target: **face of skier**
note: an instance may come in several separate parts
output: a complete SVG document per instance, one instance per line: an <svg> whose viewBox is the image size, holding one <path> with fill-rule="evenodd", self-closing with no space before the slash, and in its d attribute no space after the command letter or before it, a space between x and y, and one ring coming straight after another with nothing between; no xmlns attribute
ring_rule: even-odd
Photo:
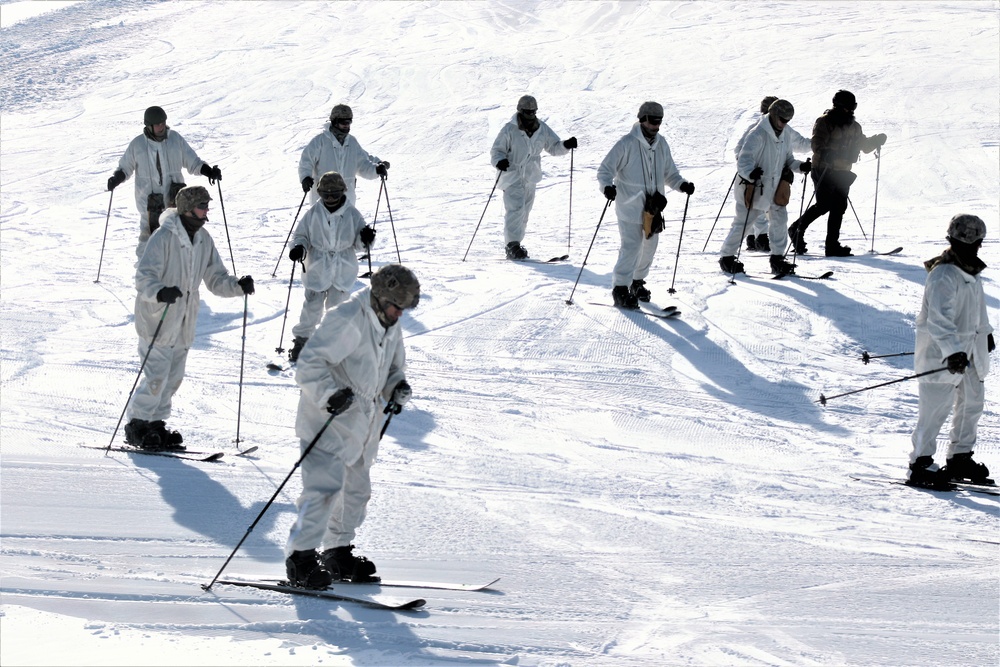
<svg viewBox="0 0 1000 667"><path fill-rule="evenodd" d="M195 205L191 212L191 215L200 221L204 222L208 221L209 202L205 201L206 202L201 202Z"/></svg>
<svg viewBox="0 0 1000 667"><path fill-rule="evenodd" d="M340 131L345 133L349 133L350 131L353 119L351 118L337 118L332 120L332 124Z"/></svg>
<svg viewBox="0 0 1000 667"><path fill-rule="evenodd" d="M167 126L166 122L162 122L150 126L151 131L157 139L162 139L165 137Z"/></svg>
<svg viewBox="0 0 1000 667"><path fill-rule="evenodd" d="M953 238L949 237L950 246L955 255L965 264L973 263L978 257L978 253L983 243L983 238L971 243L966 243Z"/></svg>
<svg viewBox="0 0 1000 667"><path fill-rule="evenodd" d="M657 134L662 122L662 117L656 116L650 116L646 115L640 121L640 125L644 132L649 136Z"/></svg>

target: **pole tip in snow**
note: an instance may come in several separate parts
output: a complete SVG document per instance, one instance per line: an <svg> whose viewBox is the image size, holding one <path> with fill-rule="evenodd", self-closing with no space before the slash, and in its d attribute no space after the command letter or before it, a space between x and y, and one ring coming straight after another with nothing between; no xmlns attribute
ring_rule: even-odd
<svg viewBox="0 0 1000 667"><path fill-rule="evenodd" d="M862 355L862 360L865 365L869 364L871 358L868 352L864 351Z"/></svg>
<svg viewBox="0 0 1000 667"><path fill-rule="evenodd" d="M675 294L677 290L676 289L671 287L671 288L668 289L668 293L673 294Z"/></svg>
<svg viewBox="0 0 1000 667"><path fill-rule="evenodd" d="M573 305L574 303L572 299L568 299L564 302L568 305Z"/></svg>
<svg viewBox="0 0 1000 667"><path fill-rule="evenodd" d="M819 400L819 401L825 408L827 401L827 399L824 394L821 393Z"/></svg>

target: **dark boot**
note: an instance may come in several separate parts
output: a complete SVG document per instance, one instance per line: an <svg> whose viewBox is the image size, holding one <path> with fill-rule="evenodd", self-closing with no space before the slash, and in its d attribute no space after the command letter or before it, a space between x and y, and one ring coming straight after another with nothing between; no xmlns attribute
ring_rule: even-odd
<svg viewBox="0 0 1000 667"><path fill-rule="evenodd" d="M761 234L756 237L756 246L758 251L770 253L771 250L769 242L769 238L767 234Z"/></svg>
<svg viewBox="0 0 1000 667"><path fill-rule="evenodd" d="M770 255L770 265L771 273L775 275L785 275L794 274L795 272L796 265L786 261L782 255Z"/></svg>
<svg viewBox="0 0 1000 667"><path fill-rule="evenodd" d="M308 340L308 337L300 337L296 336L293 341L293 345L289 352L289 359L290 363L296 363L299 355Z"/></svg>
<svg viewBox="0 0 1000 667"><path fill-rule="evenodd" d="M313 589L325 589L332 583L333 579L332 575L318 555L315 549L301 551L294 551L286 560L286 572L289 585L299 587Z"/></svg>
<svg viewBox="0 0 1000 667"><path fill-rule="evenodd" d="M747 251L755 251L758 249L757 246L756 238L753 234L749 234L746 238L746 247Z"/></svg>
<svg viewBox="0 0 1000 667"><path fill-rule="evenodd" d="M126 425L124 429L126 443L134 447L147 450L158 450L163 448L161 439L159 433L151 427L150 421L133 418Z"/></svg>
<svg viewBox="0 0 1000 667"><path fill-rule="evenodd" d="M353 555L354 545L323 550L321 557L328 572L336 579L360 583L380 581L380 577L376 576L376 565L366 557Z"/></svg>
<svg viewBox="0 0 1000 667"><path fill-rule="evenodd" d="M649 302L651 298L651 293L645 286L645 280L633 280L633 281L629 289L630 293L640 302Z"/></svg>
<svg viewBox="0 0 1000 667"><path fill-rule="evenodd" d="M156 420L149 423L150 431L156 433L160 442L160 448L164 450L174 450L181 451L186 449L183 445L183 436L178 432L167 429L164 420Z"/></svg>
<svg viewBox="0 0 1000 667"><path fill-rule="evenodd" d="M931 456L922 456L910 465L906 485L937 490L951 490L955 488L949 476L944 469L938 469Z"/></svg>
<svg viewBox="0 0 1000 667"><path fill-rule="evenodd" d="M972 452L956 454L947 459L945 467L941 471L951 479L957 481L968 481L975 484L982 484L991 485L995 482L989 478L989 471L986 465L973 460Z"/></svg>
<svg viewBox="0 0 1000 667"><path fill-rule="evenodd" d="M799 227L797 224L793 224L788 231L789 237L794 247L795 254L806 254L808 249L804 241L804 228Z"/></svg>
<svg viewBox="0 0 1000 667"><path fill-rule="evenodd" d="M736 257L731 255L722 257L719 260L719 264L722 271L728 274L745 273L744 265L736 259Z"/></svg>
<svg viewBox="0 0 1000 667"><path fill-rule="evenodd" d="M841 245L837 244L827 244L825 251L825 255L828 257L844 257L853 256L850 247Z"/></svg>
<svg viewBox="0 0 1000 667"><path fill-rule="evenodd" d="M612 295L615 306L627 309L639 309L639 302L635 295L632 294L629 287L623 285L621 286L615 286L612 291Z"/></svg>
<svg viewBox="0 0 1000 667"><path fill-rule="evenodd" d="M506 244L506 258L512 260L520 260L527 259L529 256L527 250L516 241L512 241Z"/></svg>

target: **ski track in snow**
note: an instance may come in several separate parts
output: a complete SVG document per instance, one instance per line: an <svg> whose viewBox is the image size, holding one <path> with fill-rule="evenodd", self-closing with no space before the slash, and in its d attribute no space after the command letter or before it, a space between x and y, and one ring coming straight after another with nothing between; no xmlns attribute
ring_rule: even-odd
<svg viewBox="0 0 1000 667"><path fill-rule="evenodd" d="M820 403L818 399L912 374L911 356L861 362L861 355L911 351L926 260L941 251L945 222L961 209L982 215L990 229L982 252L991 320L996 324L1000 184L1000 53L995 2L875 3L653 3L492 2L392 3L154 3L76 2L44 11L1 2L2 234L2 531L3 664L232 664L427 665L961 665L997 663L997 499L965 492L945 496L850 480L852 474L903 475L917 409L916 386L906 383ZM356 544L389 578L500 582L488 591L393 591L389 597L426 597L427 608L400 614L221 585L202 591L245 535L224 576L279 576L301 480L294 474L249 536L247 530L297 459L294 371L267 373L277 347L289 348L303 297L297 270L286 320L290 264L282 247L303 200L295 171L301 149L340 101L355 108L354 133L366 150L393 163L378 207L379 180L358 180L358 210L378 228L371 267L402 259L422 280L422 303L402 320L414 399L390 424L373 471L374 494ZM212 464L79 448L107 445L138 370L133 315L136 217L131 180L109 197L104 185L150 104L158 104L203 159L223 169L208 225L227 268L256 277L243 340L243 301L203 294L196 339L170 421L193 450L226 453ZM710 233L734 170L732 147L761 95L774 92L796 104L793 126L805 135L840 86L857 92L864 132L890 135L881 159L862 154L841 235L858 257L823 258L823 219L811 226L797 273L832 280L771 279L764 253L741 253L751 277L720 274L716 254L732 220L732 193ZM677 305L683 316L665 321L606 307L618 244L615 216L596 189L596 167L648 97L668 108L662 129L683 176L695 182L675 268L684 195L668 191L667 225L648 282L656 305ZM570 253L569 261L552 265L503 262L502 199L487 153L524 93L538 97L541 117L561 136L580 138L574 158L546 156L525 244L535 259ZM996 372L990 374L976 457L1000 471ZM241 447L260 446L251 457L237 457L237 413ZM789 219L803 192L795 181Z"/></svg>

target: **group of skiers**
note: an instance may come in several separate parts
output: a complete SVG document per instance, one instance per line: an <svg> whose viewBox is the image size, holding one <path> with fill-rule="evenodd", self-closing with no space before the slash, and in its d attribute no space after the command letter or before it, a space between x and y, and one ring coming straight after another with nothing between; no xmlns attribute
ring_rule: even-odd
<svg viewBox="0 0 1000 667"><path fill-rule="evenodd" d="M370 473L386 413L399 411L413 393L405 377L405 353L397 320L419 302L420 285L412 271L396 263L384 266L372 276L371 286L352 293L359 273L357 253L370 249L376 234L354 206L356 178L386 178L389 163L367 153L350 133L354 113L346 104L333 107L328 128L311 140L302 152L298 172L304 195L313 201L295 228L289 259L303 263L305 297L290 354L300 391L295 430L300 440L303 488L286 550L286 572L291 584L321 589L335 580L378 581L373 562L353 554L353 540L371 496ZM151 106L144 114L144 133L131 142L107 186L110 191L134 174L140 222L135 311L143 380L127 406L126 442L141 449L183 449L181 434L166 427L172 398L183 378L187 353L193 342L202 281L214 295L245 298L255 292L252 276L231 277L206 229L210 197L206 187L184 185L181 169L207 177L211 185L221 180L221 168L204 163L179 134L169 129L163 108ZM852 93L839 90L830 109L816 121L810 142L787 125L795 113L790 102L770 96L761 101L761 116L745 131L736 148L739 189L732 226L721 248L719 265L727 274L744 270L737 257L744 236L749 249L768 252L773 273L791 273L795 266L784 259L789 236L797 254L805 253L804 231L817 217L829 212L826 256L848 256L851 250L839 243L839 231L858 154L880 148L886 136L865 137L852 115L857 104ZM986 227L976 216L959 215L948 226L949 250L927 264L929 276L917 329L917 370L945 362L953 378L931 373L921 377L920 416L913 437L910 477L913 484L938 487L951 477L984 480L989 470L971 458L983 405L983 383L993 342L979 272L985 267L977 255ZM615 143L596 173L600 192L616 209L621 247L612 274L612 298L617 306L633 310L652 297L645 284L662 230L667 187L691 197L696 187L679 173L666 140L659 133L665 112L661 103L643 102L631 131ZM525 94L495 140L489 155L504 195L504 251L511 261L529 257L522 242L541 173L540 152L559 156L579 147L575 136L564 141L539 118L536 98ZM812 175L818 200L788 229L785 208L793 171ZM933 464L936 436L953 405L955 414L947 466L940 470ZM793 155L811 150L813 158L800 162Z"/></svg>

